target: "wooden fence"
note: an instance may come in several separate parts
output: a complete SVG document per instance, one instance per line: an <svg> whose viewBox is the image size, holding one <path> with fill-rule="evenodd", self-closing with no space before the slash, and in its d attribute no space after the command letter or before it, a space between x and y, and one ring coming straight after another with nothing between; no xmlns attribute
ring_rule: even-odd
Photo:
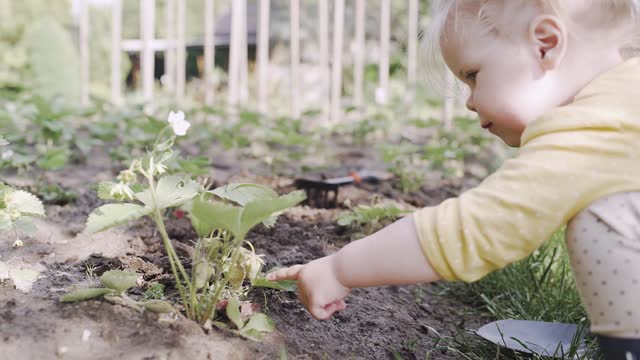
<svg viewBox="0 0 640 360"><path fill-rule="evenodd" d="M140 51L142 86L142 92L145 103L154 100L154 54L158 51L164 51L165 75L164 88L180 101L185 98L186 66L186 47L185 34L186 0L167 0L166 13L163 18L156 13L155 0L140 0L140 40L127 42L126 49ZM345 0L317 0L317 10L319 37L318 64L322 72L320 87L322 91L322 114L328 123L338 123L342 117L343 58L345 50ZM378 11L380 15L378 85L375 93L377 102L383 104L389 100L389 63L391 16L391 0L381 0L378 9L368 8L366 0L355 0L352 44L353 60L353 104L358 107L363 105L363 94L365 59L365 20L368 13ZM249 98L249 77L247 53L247 0L232 0L231 5L231 33L229 57L228 85L226 102L231 110L239 105L246 105ZM269 48L270 0L258 0L256 68L257 104L252 104L260 111L266 114L269 110L269 94L267 85L269 81ZM290 115L297 118L302 113L300 92L300 0L289 0L290 44ZM120 105L123 101L121 56L126 42L122 38L123 0L112 0L111 83L111 101ZM204 1L204 58L205 104L212 105L216 99L213 81L215 50L215 0L188 0L193 1ZM408 0L407 82L410 88L415 85L417 77L419 0L414 0ZM89 0L81 0L79 24L82 92L81 99L86 104L89 100ZM445 96L442 116L445 126L450 126L453 113L453 96ZM166 21L166 39L156 39L154 31L156 21ZM450 95L453 88L453 78L448 74L445 93ZM333 49L329 51L329 35L333 33ZM333 17L328 13L333 3Z"/></svg>

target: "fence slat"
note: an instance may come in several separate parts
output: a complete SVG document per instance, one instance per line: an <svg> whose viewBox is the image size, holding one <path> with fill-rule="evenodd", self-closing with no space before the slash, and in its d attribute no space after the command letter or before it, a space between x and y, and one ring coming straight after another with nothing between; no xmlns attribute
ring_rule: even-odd
<svg viewBox="0 0 640 360"><path fill-rule="evenodd" d="M268 113L268 104L267 100L268 94L268 85L269 79L268 74L269 52L269 27L270 5L270 0L259 0L259 19L257 59L258 91L258 110L262 113Z"/></svg>
<svg viewBox="0 0 640 360"><path fill-rule="evenodd" d="M300 118L299 82L300 44L300 0L290 0L290 77L291 93L290 97L291 101L291 116L294 118Z"/></svg>
<svg viewBox="0 0 640 360"><path fill-rule="evenodd" d="M238 103L240 96L240 79L242 48L242 40L241 33L243 29L242 18L246 16L246 0L235 0L232 2L231 23L231 41L229 54L228 95L228 104L230 108L230 111L234 111Z"/></svg>
<svg viewBox="0 0 640 360"><path fill-rule="evenodd" d="M247 13L247 0L243 0L243 9L241 19L240 17L242 30L240 33L240 67L239 69L240 73L239 77L240 83L240 103L243 105L247 105L249 101L249 80L248 57Z"/></svg>
<svg viewBox="0 0 640 360"><path fill-rule="evenodd" d="M81 0L80 3L79 33L80 73L80 81L81 103L86 106L89 102L90 70L89 37L89 0Z"/></svg>
<svg viewBox="0 0 640 360"><path fill-rule="evenodd" d="M409 19L408 24L408 39L407 62L407 81L411 88L415 87L417 76L417 53L418 31L419 5L417 0L409 0L409 10L408 15Z"/></svg>
<svg viewBox="0 0 640 360"><path fill-rule="evenodd" d="M354 105L357 107L362 107L364 99L363 93L364 75L365 34L366 6L365 0L356 0L355 9L355 24L353 53L354 59Z"/></svg>
<svg viewBox="0 0 640 360"><path fill-rule="evenodd" d="M176 49L175 50L176 30L176 24L175 13L176 7L175 0L166 0L165 5L166 38L167 46L164 53L164 88L171 93L175 91Z"/></svg>
<svg viewBox="0 0 640 360"><path fill-rule="evenodd" d="M329 120L330 108L330 88L329 65L329 0L318 0L318 25L319 57L321 97L321 122L327 124Z"/></svg>
<svg viewBox="0 0 640 360"><path fill-rule="evenodd" d="M122 0L112 0L111 27L112 31L111 36L111 100L113 104L121 104L122 100L122 53L121 49L122 29Z"/></svg>
<svg viewBox="0 0 640 360"><path fill-rule="evenodd" d="M334 22L333 45L332 78L332 85L331 98L332 107L331 114L331 121L334 125L340 120L341 116L342 74L342 62L343 40L344 16L344 10L345 4L344 0L336 0L334 4Z"/></svg>
<svg viewBox="0 0 640 360"><path fill-rule="evenodd" d="M379 84L376 90L376 102L380 104L384 104L388 101L389 81L389 53L390 31L390 13L391 11L390 0L381 0L380 17L380 42L379 75Z"/></svg>
<svg viewBox="0 0 640 360"><path fill-rule="evenodd" d="M184 99L185 94L186 72L186 15L186 7L185 0L176 0L176 44L175 42L176 50L176 68L175 72L176 76L175 80L176 84L176 95L179 101Z"/></svg>
<svg viewBox="0 0 640 360"><path fill-rule="evenodd" d="M205 105L211 105L214 103L214 68L215 64L214 60L215 56L215 8L214 0L205 0L205 25L204 34L205 32L204 41L204 67L205 89Z"/></svg>
<svg viewBox="0 0 640 360"><path fill-rule="evenodd" d="M140 10L140 18L142 45L142 50L140 55L141 61L142 78L143 86L143 98L146 103L153 101L154 71L154 51L152 44L154 38L155 18L155 0L142 0Z"/></svg>

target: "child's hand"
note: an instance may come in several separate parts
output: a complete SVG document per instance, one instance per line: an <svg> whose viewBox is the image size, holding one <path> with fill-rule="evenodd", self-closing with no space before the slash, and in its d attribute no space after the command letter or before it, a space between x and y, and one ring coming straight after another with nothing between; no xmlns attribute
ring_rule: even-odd
<svg viewBox="0 0 640 360"><path fill-rule="evenodd" d="M344 309L346 305L343 299L350 293L351 289L341 284L337 278L335 268L335 259L333 255L312 261L304 265L296 265L286 268L280 269L268 275L267 279L271 281L286 280L297 280L298 291L298 295L301 302L314 318L321 320L328 319L333 313Z"/></svg>

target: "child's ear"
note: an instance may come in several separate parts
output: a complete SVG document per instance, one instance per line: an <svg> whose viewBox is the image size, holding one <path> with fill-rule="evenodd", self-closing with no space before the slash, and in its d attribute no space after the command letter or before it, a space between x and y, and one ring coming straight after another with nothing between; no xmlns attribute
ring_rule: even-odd
<svg viewBox="0 0 640 360"><path fill-rule="evenodd" d="M552 70L558 66L565 54L567 43L567 37L565 27L557 17L548 15L542 15L535 18L531 23L529 30L529 37L532 42L537 57L542 67L546 70Z"/></svg>

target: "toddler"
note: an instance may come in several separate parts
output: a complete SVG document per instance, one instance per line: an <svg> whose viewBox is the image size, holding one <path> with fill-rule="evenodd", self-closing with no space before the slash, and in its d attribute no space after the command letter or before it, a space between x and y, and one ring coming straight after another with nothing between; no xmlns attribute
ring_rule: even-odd
<svg viewBox="0 0 640 360"><path fill-rule="evenodd" d="M474 281L530 254L564 225L568 224L566 241L580 294L591 321L592 332L597 334L607 359L640 359L640 58L633 58L632 45L638 29L640 0L443 0L435 14L434 31L447 66L470 90L467 107L478 114L481 127L502 139L509 146L520 147L519 153L475 188L435 206L422 209L369 236L349 244L335 254L301 265L281 269L269 275L270 280L294 279L298 281L299 298L314 318L325 319L346 306L344 300L352 288L453 280Z"/></svg>

